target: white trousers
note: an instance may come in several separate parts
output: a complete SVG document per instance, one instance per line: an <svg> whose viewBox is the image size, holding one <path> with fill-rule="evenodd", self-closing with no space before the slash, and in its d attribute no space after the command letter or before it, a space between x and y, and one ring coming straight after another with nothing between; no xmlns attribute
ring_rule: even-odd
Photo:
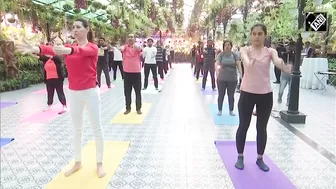
<svg viewBox="0 0 336 189"><path fill-rule="evenodd" d="M74 132L73 142L74 152L74 157L76 162L82 161L82 138L83 132L84 112L84 108L86 107L91 125L92 131L95 138L96 144L96 159L97 163L103 162L104 150L104 143L102 130L101 125L101 117L100 102L101 100L98 86L95 88L79 91L69 90L70 106L70 112L73 124Z"/></svg>

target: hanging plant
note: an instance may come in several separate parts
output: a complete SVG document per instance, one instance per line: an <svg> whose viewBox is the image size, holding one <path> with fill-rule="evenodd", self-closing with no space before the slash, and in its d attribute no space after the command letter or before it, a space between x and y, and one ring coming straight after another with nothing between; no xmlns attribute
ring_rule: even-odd
<svg viewBox="0 0 336 189"><path fill-rule="evenodd" d="M101 8L101 9L106 10L107 8L106 4L105 6L104 4Z"/></svg>
<svg viewBox="0 0 336 189"><path fill-rule="evenodd" d="M103 6L100 2L94 1L92 3L92 7L96 8L97 9L101 9Z"/></svg>
<svg viewBox="0 0 336 189"><path fill-rule="evenodd" d="M63 10L64 12L68 12L68 11L72 10L72 6L68 4L64 4L66 5L63 5Z"/></svg>

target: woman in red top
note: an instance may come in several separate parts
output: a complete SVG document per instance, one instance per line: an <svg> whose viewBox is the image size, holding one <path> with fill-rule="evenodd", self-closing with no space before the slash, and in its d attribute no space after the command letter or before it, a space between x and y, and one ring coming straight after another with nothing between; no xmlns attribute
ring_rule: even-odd
<svg viewBox="0 0 336 189"><path fill-rule="evenodd" d="M46 85L47 93L47 104L48 106L46 110L43 111L47 111L50 110L53 103L54 95L55 90L56 90L58 97L59 100L63 106L63 110L58 113L62 114L66 112L67 108L66 104L66 100L63 88L63 84L64 78L62 71L62 61L59 56L52 56L46 55L48 56L40 56L39 60L43 62L44 70L44 81Z"/></svg>
<svg viewBox="0 0 336 189"><path fill-rule="evenodd" d="M81 162L83 119L84 107L87 106L87 110L91 124L96 143L96 151L97 171L98 177L104 177L105 173L102 166L104 147L103 135L101 127L100 104L100 98L99 89L97 86L97 72L98 48L96 44L90 42L93 38L92 34L89 30L89 22L83 19L77 19L73 25L73 34L77 43L71 44L51 46L34 46L26 42L25 42L16 46L20 52L25 53L47 55L65 55L65 60L68 74L70 105L70 110L74 128L74 157L76 162L72 169L65 172L65 176L69 176L80 169L82 166Z"/></svg>

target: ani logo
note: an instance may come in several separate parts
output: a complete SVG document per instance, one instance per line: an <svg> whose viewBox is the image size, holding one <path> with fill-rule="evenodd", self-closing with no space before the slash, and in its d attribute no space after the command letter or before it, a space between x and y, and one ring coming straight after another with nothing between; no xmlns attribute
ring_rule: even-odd
<svg viewBox="0 0 336 189"><path fill-rule="evenodd" d="M328 18L328 14L325 12L307 12L309 13L305 13L305 31L308 32L323 32L327 31Z"/></svg>

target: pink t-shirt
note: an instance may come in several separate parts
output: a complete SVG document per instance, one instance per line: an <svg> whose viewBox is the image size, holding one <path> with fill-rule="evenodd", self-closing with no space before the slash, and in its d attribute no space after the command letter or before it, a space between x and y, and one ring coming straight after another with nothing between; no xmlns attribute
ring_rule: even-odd
<svg viewBox="0 0 336 189"><path fill-rule="evenodd" d="M272 89L270 79L270 74L271 54L271 50L266 47L262 50L261 54L257 54L252 51L250 54L251 54L250 59L256 58L254 65L248 66L244 64L244 74L241 85L240 90L243 91L250 93L257 94L266 94L272 92Z"/></svg>
<svg viewBox="0 0 336 189"><path fill-rule="evenodd" d="M124 72L129 73L141 73L141 61L140 56L141 50L138 50L129 46L130 45L125 45L124 48L123 52L122 50L123 56L123 66Z"/></svg>

